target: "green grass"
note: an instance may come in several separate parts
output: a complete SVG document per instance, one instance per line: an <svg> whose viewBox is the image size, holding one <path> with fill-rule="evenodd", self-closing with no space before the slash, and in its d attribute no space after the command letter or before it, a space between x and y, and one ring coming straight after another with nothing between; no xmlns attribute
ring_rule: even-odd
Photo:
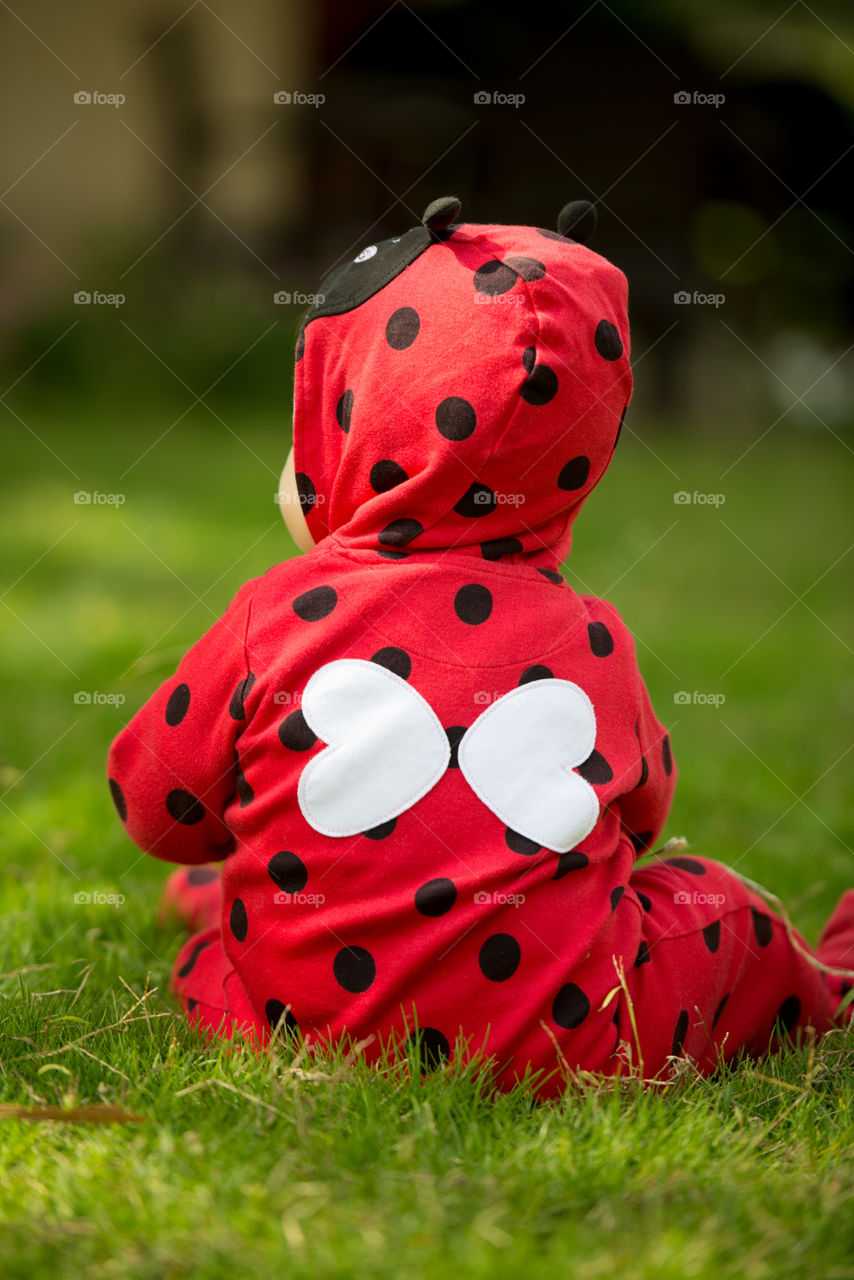
<svg viewBox="0 0 854 1280"><path fill-rule="evenodd" d="M665 1093L589 1085L552 1104L534 1107L525 1089L491 1100L470 1076L382 1077L332 1054L317 1061L283 1050L266 1059L204 1047L183 1024L166 991L179 936L153 920L165 867L130 847L112 810L102 775L108 741L246 579L293 552L272 499L287 428L227 415L236 437L204 415L191 414L132 467L184 406L121 420L69 421L65 412L21 411L38 438L9 418L0 510L4 556L0 770L0 974L0 1079L3 1102L35 1106L110 1102L146 1118L142 1124L94 1126L0 1120L0 1271L4 1276L189 1277L284 1274L289 1277L424 1276L854 1277L854 1041L843 1032L760 1065L730 1069L713 1082L684 1075ZM568 576L575 586L611 598L638 638L639 659L660 717L670 725L682 779L668 830L771 887L811 941L852 874L851 733L854 675L849 549L852 454L830 435L771 433L720 479L754 438L731 427L718 440L624 434L617 462L580 521ZM673 504L676 490L726 494L723 507ZM123 506L73 504L77 489L125 494ZM73 902L80 890L124 894L121 907ZM74 703L79 690L124 696L125 705ZM718 706L693 701L693 691L726 699Z"/></svg>

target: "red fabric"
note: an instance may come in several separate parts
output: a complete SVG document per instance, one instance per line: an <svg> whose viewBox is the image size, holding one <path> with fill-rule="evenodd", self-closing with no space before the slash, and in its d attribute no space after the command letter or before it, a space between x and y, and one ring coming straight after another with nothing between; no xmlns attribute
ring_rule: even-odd
<svg viewBox="0 0 854 1280"><path fill-rule="evenodd" d="M108 761L114 797L133 841L158 857L189 864L224 859L222 924L192 959L193 938L176 962L175 986L201 1026L248 1026L262 1041L282 1019L310 1040L376 1034L374 1047L421 1030L422 1054L433 1062L460 1040L496 1059L503 1088L530 1068L543 1074L543 1096L562 1087L561 1065L620 1071L619 1040L631 1040L626 993L602 1008L621 960L635 1010L646 1074L660 1072L670 1053L690 1052L705 1071L743 1046L761 1052L776 1026L829 1025L833 1002L827 981L794 950L781 925L735 875L698 858L632 872L637 853L654 845L666 820L676 778L667 734L651 708L628 631L612 605L576 594L556 571L569 549L572 520L610 461L631 390L624 276L586 248L530 228L464 226L426 251L378 293L352 311L308 323L297 364L294 427L296 466L316 549L243 586L228 610L115 740ZM482 803L453 763L432 790L390 824L354 838L323 837L304 818L296 793L301 770L325 745L307 733L299 703L307 681L322 665L343 657L380 661L408 679L455 738L493 700L531 679L553 677L578 683L593 703L597 726L595 753L579 771L596 787L600 820L575 851L561 855L519 839Z"/></svg>

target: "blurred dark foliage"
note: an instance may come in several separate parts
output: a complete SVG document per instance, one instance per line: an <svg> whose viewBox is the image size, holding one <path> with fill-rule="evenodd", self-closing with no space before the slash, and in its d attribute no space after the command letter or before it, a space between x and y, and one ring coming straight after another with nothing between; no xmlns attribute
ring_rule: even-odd
<svg viewBox="0 0 854 1280"><path fill-rule="evenodd" d="M673 309L676 290L727 293L726 321L746 337L791 328L830 346L850 330L854 301L850 149L854 146L852 75L854 56L840 33L851 27L850 9L843 3L824 4L820 19L798 0L792 12L758 2L689 6L646 0L631 3L521 6L511 0L398 4L328 0L316 6L316 64L300 87L325 93L324 107L299 115L299 143L305 163L298 198L251 245L264 267L199 206L133 272L133 301L119 313L95 309L46 355L42 353L80 314L70 303L39 316L18 334L9 358L16 370L43 356L33 390L111 397L130 388L141 400L160 397L183 383L197 396L212 386L217 400L274 404L287 414L292 347L302 311L273 305L274 289L312 291L337 260L414 224L431 198L451 192L461 197L466 221L526 222L551 227L563 202L583 196L599 202L599 230L593 246L623 267L630 279L633 324L649 345L678 319L664 358L653 356L645 370L656 404L679 408L679 365L715 318L702 308ZM157 47L162 107L171 123L174 165L201 189L210 137L200 102L200 72L185 33L178 28ZM118 229L110 242L100 235L89 249L101 279L117 279L141 249ZM722 106L676 103L675 93L724 93ZM520 106L476 103L477 92L526 95Z"/></svg>

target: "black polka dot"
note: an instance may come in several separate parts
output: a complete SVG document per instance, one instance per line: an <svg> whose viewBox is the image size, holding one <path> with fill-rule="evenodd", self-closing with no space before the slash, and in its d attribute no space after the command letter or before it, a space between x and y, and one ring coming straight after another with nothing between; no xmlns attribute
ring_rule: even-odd
<svg viewBox="0 0 854 1280"><path fill-rule="evenodd" d="M171 790L168 794L166 800L166 807L171 817L184 825L194 825L203 820L205 812L202 802L190 792L180 788Z"/></svg>
<svg viewBox="0 0 854 1280"><path fill-rule="evenodd" d="M461 397L452 396L443 400L436 409L435 418L436 425L441 435L450 441L461 441L467 438L474 432L477 420L475 410L469 401Z"/></svg>
<svg viewBox="0 0 854 1280"><path fill-rule="evenodd" d="M575 491L583 487L589 478L590 464L588 456L580 455L573 458L564 465L558 476L557 483L559 488L564 491Z"/></svg>
<svg viewBox="0 0 854 1280"><path fill-rule="evenodd" d="M286 1035L291 1036L298 1033L298 1024L292 1011L281 1001L277 999L268 999L265 1005L265 1016L270 1027L273 1031L282 1026Z"/></svg>
<svg viewBox="0 0 854 1280"><path fill-rule="evenodd" d="M124 823L127 820L128 812L126 801L121 787L117 780L109 778L109 787L112 799L119 816Z"/></svg>
<svg viewBox="0 0 854 1280"><path fill-rule="evenodd" d="M672 772L673 766L671 746L670 742L669 735L665 735L662 741L662 763L666 775L670 776Z"/></svg>
<svg viewBox="0 0 854 1280"><path fill-rule="evenodd" d="M713 1019L712 1026L712 1030L714 1030L723 1013L731 993L727 993L723 997L717 1007Z"/></svg>
<svg viewBox="0 0 854 1280"><path fill-rule="evenodd" d="M689 1024L689 1016L688 1011L683 1009L680 1013L678 1017L674 1032L671 1050L672 1056L681 1056Z"/></svg>
<svg viewBox="0 0 854 1280"><path fill-rule="evenodd" d="M247 779L243 770L238 767L236 775L236 786L240 807L243 808L250 804L254 799L254 791Z"/></svg>
<svg viewBox="0 0 854 1280"><path fill-rule="evenodd" d="M637 955L634 962L634 967L639 967L642 965L650 962L651 956L650 950L648 945L643 939L640 943Z"/></svg>
<svg viewBox="0 0 854 1280"><path fill-rule="evenodd" d="M614 911L625 893L625 886L621 885L617 885L612 891L610 895L611 910Z"/></svg>
<svg viewBox="0 0 854 1280"><path fill-rule="evenodd" d="M177 971L177 977L184 978L188 976L195 967L200 953L207 947L212 945L213 938L197 942L193 946L185 962Z"/></svg>
<svg viewBox="0 0 854 1280"><path fill-rule="evenodd" d="M455 725L447 727L445 731L447 736L451 752L448 768L459 768L458 751L461 740L466 731L466 726Z"/></svg>
<svg viewBox="0 0 854 1280"><path fill-rule="evenodd" d="M411 553L401 550L378 550L377 554L381 556L382 558L390 560L400 560L408 558Z"/></svg>
<svg viewBox="0 0 854 1280"><path fill-rule="evenodd" d="M361 833L368 838L377 841L384 839L391 835L395 829L398 818L392 818Z"/></svg>
<svg viewBox="0 0 854 1280"><path fill-rule="evenodd" d="M760 947L765 947L771 943L773 936L773 927L771 919L768 915L757 910L751 907L751 913L754 933L757 943Z"/></svg>
<svg viewBox="0 0 854 1280"><path fill-rule="evenodd" d="M378 493L386 492L406 481L409 477L403 467L391 459L382 459L374 464L370 470L369 481L372 488Z"/></svg>
<svg viewBox="0 0 854 1280"><path fill-rule="evenodd" d="M422 1071L430 1070L439 1066L450 1057L450 1045L445 1035L436 1028L424 1027L409 1035L409 1042L417 1057Z"/></svg>
<svg viewBox="0 0 854 1280"><path fill-rule="evenodd" d="M594 337L596 349L603 358L609 361L616 361L623 353L623 344L617 329L610 321L603 319L598 323Z"/></svg>
<svg viewBox="0 0 854 1280"><path fill-rule="evenodd" d="M572 243L566 237L551 229L539 228L534 229L542 236L551 240L558 241L564 244Z"/></svg>
<svg viewBox="0 0 854 1280"><path fill-rule="evenodd" d="M614 644L610 631L604 623L597 621L588 624L587 630L591 652L595 657L602 658L609 656L613 652Z"/></svg>
<svg viewBox="0 0 854 1280"><path fill-rule="evenodd" d="M336 406L336 418L340 427L345 433L349 433L354 402L354 395L352 390L346 390L339 399Z"/></svg>
<svg viewBox="0 0 854 1280"><path fill-rule="evenodd" d="M338 599L337 592L331 586L320 586L303 593L293 601L293 609L299 618L305 621L317 621L326 617L335 609Z"/></svg>
<svg viewBox="0 0 854 1280"><path fill-rule="evenodd" d="M534 406L540 406L552 401L558 390L558 379L554 370L546 364L536 364L520 389L520 395L525 402Z"/></svg>
<svg viewBox="0 0 854 1280"><path fill-rule="evenodd" d="M537 567L537 571L551 583L562 586L564 585L564 580L561 574L557 571L541 567Z"/></svg>
<svg viewBox="0 0 854 1280"><path fill-rule="evenodd" d="M513 852L525 856L532 856L538 853L542 847L534 841L517 832L510 828L505 829L505 841L508 847Z"/></svg>
<svg viewBox="0 0 854 1280"><path fill-rule="evenodd" d="M370 952L363 947L355 946L347 946L338 951L333 962L333 972L336 980L343 989L351 993L356 994L366 991L374 982L376 975L376 964Z"/></svg>
<svg viewBox="0 0 854 1280"><path fill-rule="evenodd" d="M533 258L520 256L505 258L505 265L510 267L514 271L526 282L531 282L541 279L546 273L546 269L543 263Z"/></svg>
<svg viewBox="0 0 854 1280"><path fill-rule="evenodd" d="M206 867L193 867L188 871L187 882L194 886L200 886L211 883L220 879L220 875L215 869Z"/></svg>
<svg viewBox="0 0 854 1280"><path fill-rule="evenodd" d="M647 913L652 909L652 901L646 894L640 891L636 891L639 900L643 908Z"/></svg>
<svg viewBox="0 0 854 1280"><path fill-rule="evenodd" d="M304 889L308 879L308 872L301 858L296 854L290 851L282 851L275 853L268 863L267 870L272 880L281 891L291 894L299 894Z"/></svg>
<svg viewBox="0 0 854 1280"><path fill-rule="evenodd" d="M232 696L229 706L229 714L233 720L240 721L245 719L246 714L244 702L246 697L254 685L255 681L255 673L249 672L245 678L239 682Z"/></svg>
<svg viewBox="0 0 854 1280"><path fill-rule="evenodd" d="M558 862L557 869L552 879L557 881L570 872L586 868L589 864L589 859L587 855L577 849L560 854Z"/></svg>
<svg viewBox="0 0 854 1280"><path fill-rule="evenodd" d="M402 350L412 345L418 335L420 328L420 318L416 310L410 307L402 307L393 312L386 325L386 340L393 349Z"/></svg>
<svg viewBox="0 0 854 1280"><path fill-rule="evenodd" d="M169 696L165 710L165 719L168 726L177 726L185 717L190 705L190 689L186 683L180 683Z"/></svg>
<svg viewBox="0 0 854 1280"><path fill-rule="evenodd" d="M302 711L298 710L289 714L281 723L278 730L278 735L282 745L291 750L300 752L310 750L317 741L317 737L308 724Z"/></svg>
<svg viewBox="0 0 854 1280"><path fill-rule="evenodd" d="M248 919L245 905L240 898L235 898L232 904L229 920L230 930L237 941L244 942L247 936L248 930Z"/></svg>
<svg viewBox="0 0 854 1280"><path fill-rule="evenodd" d="M522 361L525 371L530 374L533 370L536 362L536 347L530 346L523 351Z"/></svg>
<svg viewBox="0 0 854 1280"><path fill-rule="evenodd" d="M521 960L521 950L517 940L507 933L497 933L488 938L481 947L478 958L480 968L485 977L491 981L500 982L509 979L516 972Z"/></svg>
<svg viewBox="0 0 854 1280"><path fill-rule="evenodd" d="M626 405L623 410L619 422L617 432L614 442L613 448L616 449L623 427L628 405Z"/></svg>
<svg viewBox="0 0 854 1280"><path fill-rule="evenodd" d="M721 924L719 920L704 928L702 932L704 942L708 950L712 953L716 953L720 945L721 929Z"/></svg>
<svg viewBox="0 0 854 1280"><path fill-rule="evenodd" d="M520 686L538 680L555 678L552 670L543 665L536 664L526 669L520 677L518 682Z"/></svg>
<svg viewBox="0 0 854 1280"><path fill-rule="evenodd" d="M405 680L409 678L412 668L411 659L404 649L396 646L388 646L380 649L372 656L371 661L388 670Z"/></svg>
<svg viewBox="0 0 854 1280"><path fill-rule="evenodd" d="M613 779L613 770L602 754L594 749L586 760L576 768L579 775L592 785L604 785Z"/></svg>
<svg viewBox="0 0 854 1280"><path fill-rule="evenodd" d="M523 543L517 538L512 536L481 542L481 553L484 559L491 561L495 561L506 555L517 554L523 551Z"/></svg>
<svg viewBox="0 0 854 1280"><path fill-rule="evenodd" d="M193 1013L198 1004L198 1000L197 1000L188 996L187 1001L187 1009L189 1013Z"/></svg>
<svg viewBox="0 0 854 1280"><path fill-rule="evenodd" d="M488 619L493 609L493 601L491 593L485 586L475 583L470 583L459 589L454 598L454 607L456 615L461 621L470 625L479 625Z"/></svg>
<svg viewBox="0 0 854 1280"><path fill-rule="evenodd" d="M416 519L408 517L403 517L390 522L378 535L378 541L386 546L399 547L406 545L423 532L423 525Z"/></svg>
<svg viewBox="0 0 854 1280"><path fill-rule="evenodd" d="M305 512L313 508L317 500L317 495L315 487L309 476L303 472L295 472L295 479L298 498L300 505Z"/></svg>
<svg viewBox="0 0 854 1280"><path fill-rule="evenodd" d="M583 991L574 983L568 983L559 990L553 1002L552 1011L552 1018L557 1025L565 1029L573 1029L582 1023L590 1011L590 1001Z"/></svg>
<svg viewBox="0 0 854 1280"><path fill-rule="evenodd" d="M305 328L301 327L298 336L295 349L295 363L301 360L304 354L305 348Z"/></svg>
<svg viewBox="0 0 854 1280"><path fill-rule="evenodd" d="M795 1028L801 1015L801 1001L797 995L790 995L782 1003L775 1017L774 1024L774 1032L779 1036L789 1033Z"/></svg>
<svg viewBox="0 0 854 1280"><path fill-rule="evenodd" d="M440 877L431 880L421 885L414 895L415 908L423 915L430 917L439 917L451 910L457 900L457 888L449 878Z"/></svg>
<svg viewBox="0 0 854 1280"><path fill-rule="evenodd" d="M690 874L694 875L701 876L706 874L706 868L702 863L695 859L686 856L670 857L665 860L668 864L673 865Z"/></svg>
<svg viewBox="0 0 854 1280"><path fill-rule="evenodd" d="M474 286L479 293L491 296L501 295L512 289L518 278L517 273L510 267L504 265L496 259L492 259L479 268L474 274Z"/></svg>
<svg viewBox="0 0 854 1280"><path fill-rule="evenodd" d="M652 830L638 833L628 833L635 852L638 855L650 846L653 836Z"/></svg>
<svg viewBox="0 0 854 1280"><path fill-rule="evenodd" d="M478 518L486 515L493 511L497 505L497 499L493 489L479 482L475 482L471 485L463 496L454 506L454 511L465 518Z"/></svg>
<svg viewBox="0 0 854 1280"><path fill-rule="evenodd" d="M642 755L641 760L641 774L640 779L635 789L637 789L645 785L648 779L649 773L648 765L646 759Z"/></svg>

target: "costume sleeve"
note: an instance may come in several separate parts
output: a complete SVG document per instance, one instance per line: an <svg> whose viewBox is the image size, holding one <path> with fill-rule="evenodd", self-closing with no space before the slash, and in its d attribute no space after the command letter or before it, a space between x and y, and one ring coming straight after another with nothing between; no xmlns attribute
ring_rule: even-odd
<svg viewBox="0 0 854 1280"><path fill-rule="evenodd" d="M131 839L143 850L165 860L189 864L224 859L236 845L222 815L239 784L236 743L247 714L245 700L255 681L249 665L246 641L255 582L249 582L242 587L221 619L186 653L173 677L162 684L113 741L108 756L108 778L113 801Z"/></svg>
<svg viewBox="0 0 854 1280"><path fill-rule="evenodd" d="M618 799L622 828L630 837L638 855L655 846L669 814L678 773L672 755L669 735L654 713L646 686L637 670L636 713L635 733L638 743L638 781L634 787Z"/></svg>

